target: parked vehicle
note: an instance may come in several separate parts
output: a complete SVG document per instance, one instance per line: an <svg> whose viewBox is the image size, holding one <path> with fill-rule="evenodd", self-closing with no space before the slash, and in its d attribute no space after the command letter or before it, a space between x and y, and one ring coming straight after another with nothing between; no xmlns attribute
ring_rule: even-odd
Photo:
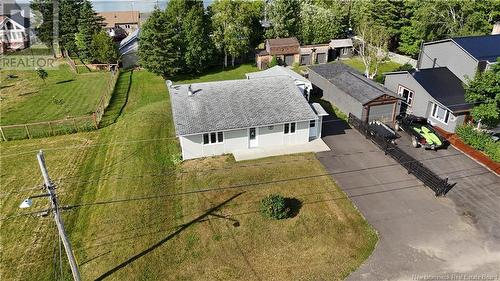
<svg viewBox="0 0 500 281"><path fill-rule="evenodd" d="M428 123L426 118L412 115L408 115L404 116L401 115L396 117L395 127L396 131L402 130L406 132L411 136L412 142L412 146L416 148L420 146L426 149L431 149L436 150L440 148L446 147L447 143L446 139L437 133L429 123Z"/></svg>

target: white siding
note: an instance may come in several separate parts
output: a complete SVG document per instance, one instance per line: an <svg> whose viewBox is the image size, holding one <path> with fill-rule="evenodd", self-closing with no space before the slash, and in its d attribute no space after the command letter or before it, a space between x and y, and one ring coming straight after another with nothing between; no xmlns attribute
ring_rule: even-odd
<svg viewBox="0 0 500 281"><path fill-rule="evenodd" d="M179 136L182 149L183 159L186 160L196 158L228 154L237 150L250 149L249 147L248 128L228 131L224 131L224 141L220 143L203 145L203 134L184 136ZM307 143L309 140L309 121L296 122L296 132L292 134L284 134L284 124L274 125L272 127L266 126L262 126L257 129L258 134L257 136L259 148L286 145Z"/></svg>

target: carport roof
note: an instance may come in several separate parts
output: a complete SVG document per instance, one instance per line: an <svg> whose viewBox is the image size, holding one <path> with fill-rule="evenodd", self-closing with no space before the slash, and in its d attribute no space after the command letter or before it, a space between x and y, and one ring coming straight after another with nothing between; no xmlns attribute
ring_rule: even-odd
<svg viewBox="0 0 500 281"><path fill-rule="evenodd" d="M381 85L365 77L354 69L342 63L337 62L335 63L325 64L310 66L309 69L314 72L323 77L347 94L351 96L362 104L364 105L384 95L386 95L397 98L401 98L400 97Z"/></svg>
<svg viewBox="0 0 500 281"><path fill-rule="evenodd" d="M313 120L318 118L295 84L293 79L287 76L275 76L262 78L222 81L179 85L171 86L169 89L173 111L174 122L177 135L188 135L270 125L300 121ZM188 92L191 87L191 96Z"/></svg>

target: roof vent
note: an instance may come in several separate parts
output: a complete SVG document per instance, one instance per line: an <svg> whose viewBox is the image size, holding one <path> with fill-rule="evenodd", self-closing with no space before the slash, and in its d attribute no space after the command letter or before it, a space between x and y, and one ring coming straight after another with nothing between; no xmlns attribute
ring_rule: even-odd
<svg viewBox="0 0 500 281"><path fill-rule="evenodd" d="M193 94L193 93L191 85L189 85L188 88L188 96L192 96Z"/></svg>

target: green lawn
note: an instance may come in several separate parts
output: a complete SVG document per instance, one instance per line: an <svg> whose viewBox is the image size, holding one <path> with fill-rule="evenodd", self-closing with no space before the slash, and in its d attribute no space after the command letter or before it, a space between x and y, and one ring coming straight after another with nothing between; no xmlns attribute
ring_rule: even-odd
<svg viewBox="0 0 500 281"><path fill-rule="evenodd" d="M179 75L170 79L175 83L190 83L205 82L225 80L244 79L246 78L245 75L247 73L259 71L255 65L249 63L234 67L230 67L225 70L227 71L221 71L222 69L221 67L217 67L210 70L206 73L202 75Z"/></svg>
<svg viewBox="0 0 500 281"><path fill-rule="evenodd" d="M365 67L360 57L354 57L349 59L343 60L341 62L346 64L356 69L362 73L364 73L365 69ZM378 74L380 75L386 72L389 72L396 71L401 65L397 63L391 61L387 61L387 62L380 64L378 70Z"/></svg>
<svg viewBox="0 0 500 281"><path fill-rule="evenodd" d="M111 117L115 122L98 131L41 139L0 143L2 172L0 176L1 186L0 209L2 216L0 223L0 279L5 280L53 280L58 268L53 266L57 245L54 223L50 217L25 216L5 218L47 208L46 198L38 198L30 210L20 210L16 207L27 196L40 193L30 188L41 183L35 156L38 149L44 148L50 174L58 186L57 192L62 205L67 207L63 217L84 280L166 280L342 280L371 254L377 239L376 234L325 171L312 153L278 157L239 163L228 156L178 162L180 149L174 133L169 99L163 79L143 71L124 72L119 81L119 97L112 100L111 105L115 110ZM295 218L279 221L265 220L258 211L260 199L275 191L302 202ZM241 78L248 66L242 66L227 72L210 74L188 82ZM69 268L65 262L63 275L69 280ZM185 79L176 83L188 83Z"/></svg>
<svg viewBox="0 0 500 281"><path fill-rule="evenodd" d="M77 75L70 70L69 66L65 64L61 64L57 70L47 70L49 76L44 83L33 71L24 71L2 70L0 72L1 101L0 104L0 125L18 124L61 119L68 117L75 117L92 113L97 105L99 98L106 89L111 78L111 74L106 72L100 72ZM14 75L18 78L8 78L8 75Z"/></svg>

